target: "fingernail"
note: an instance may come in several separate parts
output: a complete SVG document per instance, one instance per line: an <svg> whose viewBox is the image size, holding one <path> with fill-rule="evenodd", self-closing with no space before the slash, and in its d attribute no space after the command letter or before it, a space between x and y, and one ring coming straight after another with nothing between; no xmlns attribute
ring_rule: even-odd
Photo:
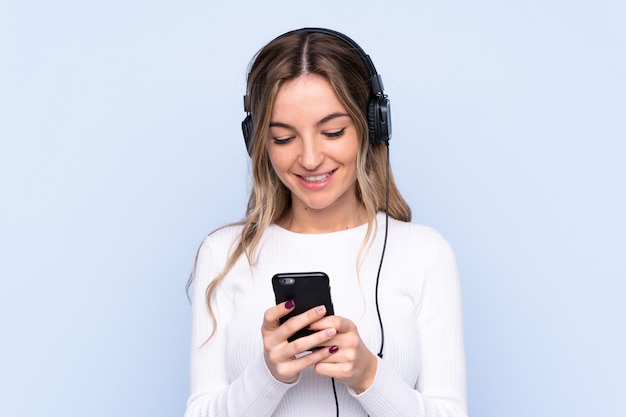
<svg viewBox="0 0 626 417"><path fill-rule="evenodd" d="M285 308L289 310L292 310L290 309L294 308L295 304L294 300L290 299L292 300L288 300L285 304Z"/></svg>
<svg viewBox="0 0 626 417"><path fill-rule="evenodd" d="M339 349L340 348L336 345L334 345L330 347L329 350L330 353L336 353Z"/></svg>
<svg viewBox="0 0 626 417"><path fill-rule="evenodd" d="M324 316L326 310L325 306L318 306L315 311L316 315L320 316Z"/></svg>
<svg viewBox="0 0 626 417"><path fill-rule="evenodd" d="M331 329L327 329L325 333L327 337L331 337L335 335L336 333L336 329L332 328Z"/></svg>

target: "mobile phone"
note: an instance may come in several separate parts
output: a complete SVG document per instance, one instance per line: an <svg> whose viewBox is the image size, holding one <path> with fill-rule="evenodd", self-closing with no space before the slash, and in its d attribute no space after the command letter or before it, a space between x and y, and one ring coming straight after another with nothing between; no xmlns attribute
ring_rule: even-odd
<svg viewBox="0 0 626 417"><path fill-rule="evenodd" d="M326 307L326 315L335 315L331 298L329 278L327 274L322 272L300 272L298 273L280 273L273 276L272 280L272 284L275 296L276 304L284 302L288 300L294 300L295 308L279 320L281 324L291 317L302 313L316 306L323 305ZM300 330L287 339L289 342L314 333L315 332L305 328Z"/></svg>

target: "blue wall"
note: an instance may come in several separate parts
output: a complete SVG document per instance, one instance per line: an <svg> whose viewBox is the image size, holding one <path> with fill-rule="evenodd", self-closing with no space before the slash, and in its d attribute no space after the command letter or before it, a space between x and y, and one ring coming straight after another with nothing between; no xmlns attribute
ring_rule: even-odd
<svg viewBox="0 0 626 417"><path fill-rule="evenodd" d="M248 164L240 131L246 65L256 50L280 32L303 26L325 26L341 30L357 40L375 61L393 105L392 161L399 185L414 209L414 221L437 227L453 245L459 258L464 293L470 412L474 416L555 416L626 415L621 397L626 366L625 305L625 247L626 31L623 21L626 9L622 1L425 2L320 1L299 7L285 1L239 3L183 1L9 2L0 4L0 330L0 416L182 416L188 390L189 306L183 289L197 244L210 229L242 217L246 201Z"/></svg>

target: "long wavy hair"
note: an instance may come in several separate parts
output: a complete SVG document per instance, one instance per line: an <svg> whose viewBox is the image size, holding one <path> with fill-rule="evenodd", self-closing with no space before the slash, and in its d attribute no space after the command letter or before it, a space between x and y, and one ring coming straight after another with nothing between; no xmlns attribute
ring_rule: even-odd
<svg viewBox="0 0 626 417"><path fill-rule="evenodd" d="M373 145L369 139L367 116L368 102L371 96L370 73L361 56L348 43L333 35L305 30L296 30L277 37L260 50L253 59L247 76L247 106L252 118L254 129L251 156L252 186L247 206L245 219L237 224L242 225L241 235L231 251L224 269L212 281L206 290L206 300L213 323L213 335L217 326L211 304L212 297L219 285L241 256L245 255L251 267L256 263L257 246L266 228L287 214L291 206L290 190L279 179L271 165L266 148L266 142L274 101L279 89L285 82L306 74L316 74L325 78L330 84L355 124L360 143L357 159L357 197L366 210L368 226L362 250L371 237L377 212L386 209L386 184L388 171L389 190L388 215L396 219L407 222L411 220L411 210L395 185L391 171L388 165L386 145ZM194 270L187 285L192 283Z"/></svg>

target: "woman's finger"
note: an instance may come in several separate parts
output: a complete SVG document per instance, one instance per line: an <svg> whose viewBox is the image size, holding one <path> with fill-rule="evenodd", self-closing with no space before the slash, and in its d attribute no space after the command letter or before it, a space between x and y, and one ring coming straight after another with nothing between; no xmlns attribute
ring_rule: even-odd
<svg viewBox="0 0 626 417"><path fill-rule="evenodd" d="M265 311L263 323L263 330L273 330L279 327L279 319L287 314L292 311L295 306L294 300L288 300L288 301L278 304L272 307Z"/></svg>

